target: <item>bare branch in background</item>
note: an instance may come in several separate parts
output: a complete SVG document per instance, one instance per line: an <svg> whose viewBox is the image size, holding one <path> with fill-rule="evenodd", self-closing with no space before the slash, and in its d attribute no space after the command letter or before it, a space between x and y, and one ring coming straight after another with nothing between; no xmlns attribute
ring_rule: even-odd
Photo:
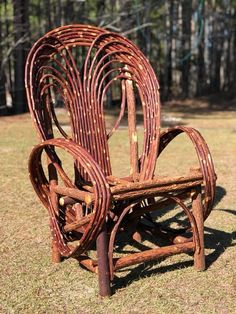
<svg viewBox="0 0 236 314"><path fill-rule="evenodd" d="M126 36L130 34L134 33L144 28L153 26L155 24L153 23L145 23L143 24L138 26L133 28L134 29L132 29L122 32L122 35Z"/></svg>
<svg viewBox="0 0 236 314"><path fill-rule="evenodd" d="M0 70L0 78L2 74L2 73L7 62L10 56L14 50L15 49L21 44L29 41L29 36L27 35L22 36L19 40L18 40L14 43L13 44L7 51L5 54L5 56L2 60Z"/></svg>

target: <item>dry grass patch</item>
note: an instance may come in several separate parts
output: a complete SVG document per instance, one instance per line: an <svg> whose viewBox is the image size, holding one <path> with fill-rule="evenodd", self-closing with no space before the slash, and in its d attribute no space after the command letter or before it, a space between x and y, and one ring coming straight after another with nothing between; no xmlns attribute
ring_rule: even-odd
<svg viewBox="0 0 236 314"><path fill-rule="evenodd" d="M28 114L17 117L0 118L0 174L1 197L0 214L0 247L1 259L0 268L1 272L0 285L0 313L172 313L235 313L236 303L236 271L235 267L236 249L236 188L235 184L236 164L236 112L218 112L194 115L190 113L174 113L165 110L165 114L180 118L183 123L198 128L206 139L212 152L218 177L217 186L217 205L206 222L206 237L207 271L200 273L195 272L192 266L192 258L187 255L174 256L152 264L139 265L118 273L118 278L115 282L116 293L109 299L101 300L97 295L97 280L94 275L80 268L75 260L70 259L58 265L53 265L50 260L50 237L46 210L39 204L28 179L27 160L32 146L38 142ZM157 172L164 174L180 173L196 162L191 146L183 135L163 153L158 163ZM111 142L113 164L116 174L123 175L128 174L128 143L125 139L127 131L122 128Z"/></svg>

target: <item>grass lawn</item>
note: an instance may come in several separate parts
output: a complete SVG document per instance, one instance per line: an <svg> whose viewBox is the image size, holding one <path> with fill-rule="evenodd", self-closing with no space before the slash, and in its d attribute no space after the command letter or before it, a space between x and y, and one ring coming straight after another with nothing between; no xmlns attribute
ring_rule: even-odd
<svg viewBox="0 0 236 314"><path fill-rule="evenodd" d="M38 200L28 179L27 160L32 147L38 142L28 114L20 116L0 118L0 230L0 252L1 256L0 269L0 313L186 313L236 313L236 165L236 112L206 112L184 113L165 110L166 118L177 117L183 123L199 129L208 143L212 153L218 178L217 183L217 200L215 208L205 223L207 271L198 273L192 268L192 257L184 254L168 258L152 264L140 265L118 273L118 278L114 283L116 292L111 298L99 299L98 294L97 279L95 275L80 268L76 260L70 259L56 265L51 263L50 254L50 237L47 213ZM184 136L180 136L161 156L157 168L158 173L166 174L185 173L185 168L195 164L195 158L191 146ZM114 171L115 175L126 175L128 171L128 142L123 141L128 130L121 128L111 142Z"/></svg>

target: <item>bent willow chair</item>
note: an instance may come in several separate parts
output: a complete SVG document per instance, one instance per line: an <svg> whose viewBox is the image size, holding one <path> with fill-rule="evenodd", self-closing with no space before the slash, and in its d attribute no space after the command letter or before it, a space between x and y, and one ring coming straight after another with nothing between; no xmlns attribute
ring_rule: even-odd
<svg viewBox="0 0 236 314"><path fill-rule="evenodd" d="M59 263L63 258L75 257L84 268L98 274L100 296L111 295L111 283L117 270L129 266L176 254L193 252L195 269L203 271L205 267L203 222L209 215L213 205L216 177L209 149L199 132L192 128L182 126L174 127L160 133L160 109L159 84L150 63L138 48L130 41L118 34L88 25L69 25L52 30L36 42L29 53L26 65L25 79L28 102L33 121L40 137L40 144L34 147L29 158L29 173L31 182L39 198L48 211L52 238L52 260ZM169 143L180 133L185 133L194 146L199 162L198 168L194 168L184 175L171 177L154 175L157 158ZM125 177L114 176L111 165L110 154L110 139L120 125L121 120L127 123L127 143L130 153L130 173ZM185 218L185 224L176 227L166 226L157 221L156 214L164 209L168 212L180 208ZM105 105L111 98L120 104L118 117L111 131L107 131L104 110ZM130 249L128 254L117 249L122 240L136 245L136 250ZM69 126L64 122L63 109L54 109L55 104L63 103L69 117ZM146 245L145 239L152 236L163 245ZM142 111L143 125L137 129L137 110ZM66 168L71 162L72 168ZM140 146L140 135L143 139Z"/></svg>

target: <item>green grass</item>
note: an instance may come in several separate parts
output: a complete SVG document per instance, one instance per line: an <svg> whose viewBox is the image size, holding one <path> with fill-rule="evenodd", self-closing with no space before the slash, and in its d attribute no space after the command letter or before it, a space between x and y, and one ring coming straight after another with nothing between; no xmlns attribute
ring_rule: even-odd
<svg viewBox="0 0 236 314"><path fill-rule="evenodd" d="M71 259L56 265L52 264L50 258L50 237L47 213L38 200L29 182L27 170L27 159L33 145L38 142L28 114L20 116L0 118L0 185L1 189L0 222L0 252L1 256L0 269L0 313L185 313L236 313L236 270L235 266L236 252L236 187L235 183L236 173L236 112L220 112L197 114L167 113L165 114L179 117L185 125L190 125L199 129L207 141L212 153L218 177L217 186L217 205L206 222L206 258L208 267L207 271L199 273L192 268L192 258L187 255L174 256L150 265L140 265L118 273L119 280L115 281L116 293L110 298L102 299L98 298L98 289L96 276L80 268L75 260ZM185 168L194 165L196 161L191 146L183 135L163 153L158 162L157 173L166 174L174 174L186 172ZM123 127L111 141L112 160L115 175L128 175L129 147L125 139L127 132Z"/></svg>

